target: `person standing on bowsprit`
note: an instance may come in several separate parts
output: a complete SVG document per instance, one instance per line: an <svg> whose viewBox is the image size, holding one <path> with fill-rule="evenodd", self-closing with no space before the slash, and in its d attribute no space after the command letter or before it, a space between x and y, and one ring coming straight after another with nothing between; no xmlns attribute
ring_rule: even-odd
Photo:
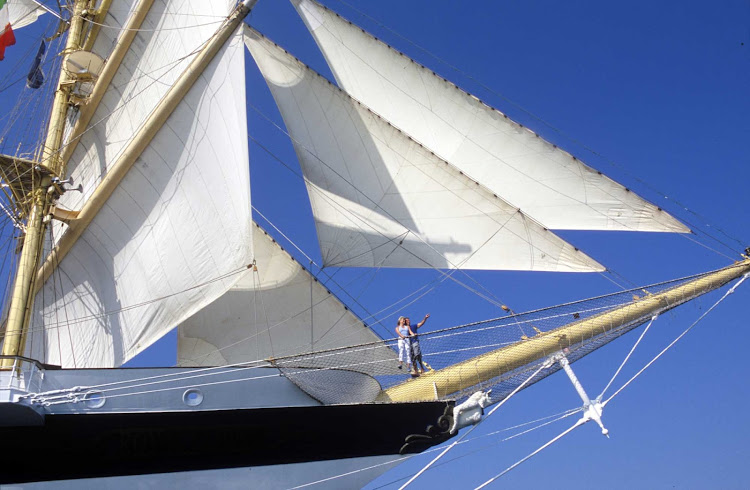
<svg viewBox="0 0 750 490"><path fill-rule="evenodd" d="M411 346L411 338L415 335L407 324L406 326L406 318L402 316L398 318L397 325L395 329L398 336L398 340L399 362L398 369L402 369L403 365L404 357L406 358L407 370L411 371L412 375L417 375L416 370L416 365L412 371Z"/></svg>
<svg viewBox="0 0 750 490"><path fill-rule="evenodd" d="M413 363L414 370L420 374L424 373L425 369L425 365L429 370L433 370L429 365L423 361L420 344L419 345L418 331L424 324L430 316L429 312L425 316L423 320L413 327L410 324L410 318L404 318L404 323L412 334L411 341L411 359Z"/></svg>

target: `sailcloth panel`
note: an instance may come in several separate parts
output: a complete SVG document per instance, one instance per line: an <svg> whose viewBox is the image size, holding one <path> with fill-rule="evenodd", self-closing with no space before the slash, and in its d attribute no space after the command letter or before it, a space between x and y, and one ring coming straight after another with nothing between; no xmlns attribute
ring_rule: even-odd
<svg viewBox="0 0 750 490"><path fill-rule="evenodd" d="M32 0L9 0L5 3L4 8L7 8L8 20L14 31L35 22L39 16L43 15L46 11ZM6 25L2 25L2 29L5 29Z"/></svg>
<svg viewBox="0 0 750 490"><path fill-rule="evenodd" d="M107 14L102 23L105 26L100 26L96 39L92 47L92 51L104 59L108 59L113 50L118 39L123 34L122 29L125 25L133 13L140 0L120 0L112 2L107 10ZM154 3L159 5L158 0Z"/></svg>
<svg viewBox="0 0 750 490"><path fill-rule="evenodd" d="M559 229L688 232L688 228L662 210L548 142L462 90L312 0L291 0L320 47L339 85L351 95L434 152L548 228Z"/></svg>
<svg viewBox="0 0 750 490"><path fill-rule="evenodd" d="M26 346L30 357L68 367L108 367L122 364L229 289L239 277L239 272L221 280L213 280L243 268L251 261L251 220L244 81L244 46L239 32L223 47L131 169L52 276L37 295L33 314L30 339Z"/></svg>
<svg viewBox="0 0 750 490"><path fill-rule="evenodd" d="M120 37L127 34L123 29L128 20L134 13L140 0L120 0L110 5L95 38L91 51L104 60L109 59ZM70 142L73 130L80 117L80 106L70 106L68 110L63 132L62 147L67 146ZM94 89L94 80L85 79L75 83L72 92L82 98L88 97ZM87 132L102 131L99 126L107 124L108 117L104 110L100 110L92 120ZM79 206L83 199L81 195L63 196L59 203L64 207ZM66 172L70 176L70 168L75 169L81 163L83 153L79 153L71 161ZM59 238L65 225L54 221L51 225L54 231L53 236L55 240ZM86 187L88 196L96 183L92 181ZM88 142L92 141L93 134L84 136ZM45 254L49 252L50 246L46 247ZM82 175L79 171L74 180ZM83 34L88 35L85 28ZM98 148L104 148L102 143ZM130 62L125 61L125 66ZM103 167L100 179L103 175Z"/></svg>
<svg viewBox="0 0 750 490"><path fill-rule="evenodd" d="M261 35L247 27L246 42L272 91L291 136L305 176L325 266L338 266L489 269L563 271L603 271L600 265L421 146Z"/></svg>
<svg viewBox="0 0 750 490"><path fill-rule="evenodd" d="M62 207L76 211L86 202L136 132L194 57L198 50L217 30L236 2L232 0L198 1L181 0L154 0L152 5L130 47L71 157L67 167L68 176L73 178L76 185L83 184L83 193L67 192L59 201ZM121 32L117 27L122 27L133 14L138 2L134 0L118 1L112 3L105 20L107 26L100 29L92 51L106 59L112 51ZM67 138L77 117L73 110L66 133ZM55 236L59 237L64 229L57 223Z"/></svg>
<svg viewBox="0 0 750 490"><path fill-rule="evenodd" d="M321 284L263 231L259 226L255 225L253 240L254 259L257 270L248 270L236 284L221 297L186 320L179 326L178 349L178 362L184 366L213 366L239 363L336 348L375 343L360 351L356 370L364 373L384 371L385 367L396 368L396 354L334 295Z"/></svg>

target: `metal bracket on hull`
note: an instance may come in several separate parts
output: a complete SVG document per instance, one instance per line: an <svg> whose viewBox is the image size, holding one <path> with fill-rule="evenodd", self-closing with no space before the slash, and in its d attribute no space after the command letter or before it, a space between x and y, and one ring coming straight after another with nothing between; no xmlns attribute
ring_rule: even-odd
<svg viewBox="0 0 750 490"><path fill-rule="evenodd" d="M0 356L13 362L8 368L0 370L0 427L19 427L40 426L44 424L45 418L44 413L40 407L28 402L28 396L38 391L44 376L43 368L35 361L17 356Z"/></svg>

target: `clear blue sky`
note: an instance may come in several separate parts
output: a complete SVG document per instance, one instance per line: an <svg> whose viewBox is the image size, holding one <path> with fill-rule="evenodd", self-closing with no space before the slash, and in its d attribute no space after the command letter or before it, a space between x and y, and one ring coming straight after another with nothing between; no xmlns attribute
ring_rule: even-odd
<svg viewBox="0 0 750 490"><path fill-rule="evenodd" d="M631 2L615 4L592 1L569 2L505 0L468 2L381 0L348 2L395 31L397 35L335 0L323 2L351 20L688 223L698 234L692 237L658 234L564 232L559 234L634 284L647 284L727 265L731 260L710 248L737 259L742 248L749 244L747 179L750 93L750 4L746 1L694 2ZM498 481L497 488L746 488L750 427L744 413L748 402L747 309L750 287L745 285L609 406L603 415L612 439L606 440L593 425L586 425ZM504 444L488 436L448 454L446 461L465 456L426 473L413 488L475 487L568 427L573 418ZM315 258L319 257L302 183L251 142L253 197L256 206ZM473 273L471 275L518 312L618 290L602 275L503 273ZM565 376L558 374L522 392L471 435L479 435L579 406L581 402ZM330 77L313 42L288 2L261 0L249 22L310 65ZM406 312L414 318L430 311L433 329L501 315L495 307L448 286L429 295ZM659 318L628 366L628 374L643 365L713 303L715 296ZM573 366L591 396L598 394L637 337L631 333ZM361 296L364 306L373 311L434 278L434 272L383 271ZM291 145L250 109L248 126L253 137L269 142L286 162L295 163ZM280 121L267 89L249 62L248 102ZM39 32L29 28L18 32L19 45L8 49L6 61L0 62L0 81ZM419 456L374 481L369 488L377 488L422 467L430 459ZM172 338L151 350L141 363L174 359ZM5 113L17 95L12 88L0 93L0 110ZM400 35L442 59L445 64L419 50ZM706 230L729 247L705 237Z"/></svg>

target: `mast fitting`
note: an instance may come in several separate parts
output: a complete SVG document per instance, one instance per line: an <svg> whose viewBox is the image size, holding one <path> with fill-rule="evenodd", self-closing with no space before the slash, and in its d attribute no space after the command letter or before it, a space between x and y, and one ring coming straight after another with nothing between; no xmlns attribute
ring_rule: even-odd
<svg viewBox="0 0 750 490"><path fill-rule="evenodd" d="M592 402L571 367L566 355L570 352L567 348L547 358L545 362L544 366L549 367L558 362L568 376L570 380L583 402L583 415L579 422L581 424L594 420L600 426L602 434L608 438L609 431L605 428L601 419L603 409L603 405L599 399Z"/></svg>

